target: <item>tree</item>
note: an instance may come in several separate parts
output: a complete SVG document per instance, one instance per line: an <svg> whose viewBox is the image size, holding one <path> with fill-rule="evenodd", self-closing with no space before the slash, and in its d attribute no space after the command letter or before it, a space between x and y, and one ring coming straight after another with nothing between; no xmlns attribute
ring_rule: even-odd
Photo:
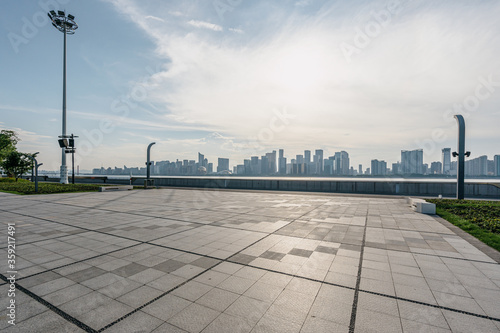
<svg viewBox="0 0 500 333"><path fill-rule="evenodd" d="M1 130L0 133L0 162L2 162L5 157L11 152L16 150L16 146L17 144L20 140L16 132L9 130Z"/></svg>
<svg viewBox="0 0 500 333"><path fill-rule="evenodd" d="M0 163L0 165L8 175L15 178L16 180L25 173L31 170L33 161L32 161L31 157L35 157L35 154L29 154L21 153L15 150L11 150L13 151L8 152L4 158Z"/></svg>

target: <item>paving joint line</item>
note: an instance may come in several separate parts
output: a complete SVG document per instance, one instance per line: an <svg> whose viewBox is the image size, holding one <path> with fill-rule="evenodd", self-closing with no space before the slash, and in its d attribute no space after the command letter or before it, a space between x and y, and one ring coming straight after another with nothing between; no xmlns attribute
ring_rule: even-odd
<svg viewBox="0 0 500 333"><path fill-rule="evenodd" d="M368 204L366 213L364 230L362 242L360 251L360 255L358 267L358 271L355 288L354 293L352 308L350 321L349 328L349 333L354 333L356 318L358 302L359 292L360 287L361 277L363 262L363 257L365 245L368 218L369 208L369 204Z"/></svg>
<svg viewBox="0 0 500 333"><path fill-rule="evenodd" d="M123 236L119 236L102 232L98 232L99 233L134 241L142 243L129 246L130 247L146 244L154 246L158 246L178 251L197 255L203 257L219 260L219 262L190 279L184 282L161 295L147 303L147 304L136 309L132 312L117 320L113 325L167 294L192 280L202 274L215 267L223 262L228 262L276 273L304 279L312 281L349 289L356 290L356 288L318 280L293 274L273 270L247 264L243 264L232 260L230 258L238 254L251 246L273 234L305 215L322 206L322 204L305 213L301 216L294 219L278 229L244 248L225 259L218 258L207 255L157 244L151 243L150 242L155 240L146 241L140 241L128 238ZM363 292L376 295L423 305L455 312L500 322L500 319L488 316L473 313L457 309L450 308L442 306L394 296L361 289L357 287L358 292ZM85 325L51 304L24 288L25 291L18 289L51 309L69 321L75 323L69 319L65 318L64 315L68 316L68 318L72 318L83 325ZM68 224L37 217L35 217L50 222L66 225ZM93 232L97 232L86 228L69 225L70 226ZM91 332L100 332L112 326L107 326L98 331L91 329ZM31 216L15 212L15 214L31 217ZM80 260L79 262L89 260L95 257ZM365 238L367 225L365 224L364 238ZM6 281L6 278L0 274L0 278ZM110 253L125 249L126 248L112 251ZM75 263L64 265L60 267L68 266ZM36 275L49 271L49 270L35 274ZM452 259L459 259L461 258L448 257ZM170 235L156 238L156 240ZM106 253L96 256L96 257L108 254ZM474 261L469 259L463 259L465 260ZM363 257L360 253L360 259ZM216 226L220 228L224 226ZM24 277L19 280L23 279L28 277ZM361 266L358 269L359 272ZM248 231L250 230L242 229Z"/></svg>
<svg viewBox="0 0 500 333"><path fill-rule="evenodd" d="M168 217L164 217L151 215L143 214L128 212L123 212L115 210L100 208L88 207L80 206L72 204L63 204L47 202L54 205L58 205L71 206L80 208L85 209L94 209L114 213L118 213L125 214L142 217L156 218L166 220L180 222L196 224L201 226L204 225L210 225L214 223L224 221L222 220L228 219L241 214L235 214L234 216L228 217L215 221L208 223L195 222ZM220 226L218 227L233 229L249 231L247 229L225 226ZM35 216L26 215L16 212L8 211L11 213L36 218L40 218ZM271 218L278 218L274 216L258 215L254 215L250 214L250 215ZM220 211L211 211L215 213L220 213ZM254 231L256 232L265 233L261 231ZM130 223L136 223L135 221ZM56 221L50 221L53 222L58 222ZM37 202L42 202L41 200ZM200 208L196 210L201 210Z"/></svg>
<svg viewBox="0 0 500 333"><path fill-rule="evenodd" d="M69 322L75 325L85 331L91 333L97 333L97 331L57 307L43 299L43 298L35 294L29 290L23 287L16 282L15 283L16 289L17 289L35 300L41 304L45 306L64 319ZM2 274L0 274L0 279L4 280L4 281L8 282L8 279Z"/></svg>
<svg viewBox="0 0 500 333"><path fill-rule="evenodd" d="M225 259L222 259L206 255L201 255L191 251L177 249L163 245L157 244L148 244L162 247L179 251L197 255L203 257L214 259L220 261L196 275L153 299L113 322L109 324L97 331L99 333L109 328L117 323L121 321L145 307L175 290L191 281L197 277L205 273L224 262L232 262L228 259L238 254L256 244L292 222L291 220L289 223L259 239L248 245L239 251ZM319 207L320 206L313 208L313 210Z"/></svg>
<svg viewBox="0 0 500 333"><path fill-rule="evenodd" d="M444 306L424 302L410 299L392 295L385 294L367 290L360 289L359 291L370 294L389 298L399 300L431 307L454 312L468 315L500 322L500 318L493 317L470 312L463 310L451 308Z"/></svg>

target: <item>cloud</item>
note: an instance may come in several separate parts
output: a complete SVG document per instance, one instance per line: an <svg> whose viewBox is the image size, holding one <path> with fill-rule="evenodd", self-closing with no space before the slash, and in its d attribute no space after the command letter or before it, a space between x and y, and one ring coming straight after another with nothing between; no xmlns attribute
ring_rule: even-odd
<svg viewBox="0 0 500 333"><path fill-rule="evenodd" d="M149 19L161 22L165 22L164 20L158 17L150 15L149 15L145 17L145 19Z"/></svg>
<svg viewBox="0 0 500 333"><path fill-rule="evenodd" d="M223 28L220 26L219 25L207 22L195 20L191 20L186 23L198 28L202 28L211 30L216 31L223 31Z"/></svg>
<svg viewBox="0 0 500 333"><path fill-rule="evenodd" d="M449 145L455 141L455 124L447 122L444 116L446 110L473 93L481 76L500 75L500 44L498 38L500 6L492 2L478 2L472 7L459 2L446 2L438 5L404 2L400 12L391 15L388 22L379 23L381 13L388 10L385 2L377 1L368 4L345 6L343 17L337 17L336 4L325 4L319 13L291 12L278 8L273 13L232 11L232 18L259 19L272 21L272 17L288 17L276 31L261 25L243 26L246 34L227 34L237 31L204 21L190 20L189 25L221 32L214 36L195 31L187 32L178 27L174 32L164 27L155 27L137 13L139 5L128 11L132 20L149 34L156 44L156 55L165 61L165 69L155 75L162 80L149 91L148 97L157 105L162 105L169 119L189 125L197 124L227 136L236 144L257 141L262 151L284 147L295 150L323 148L330 154L341 149L356 151L367 160L374 158L396 160L401 149L418 148L424 140L431 138L433 129L442 129L448 139L438 145ZM478 127L493 128L489 120L500 104L494 97L481 102L481 111L472 115L470 120ZM286 108L296 117L280 131L273 130L274 110ZM356 48L349 63L341 47L344 42ZM262 141L258 138L263 132L268 134ZM371 31L378 24L378 34ZM359 46L363 37L366 43Z"/></svg>
<svg viewBox="0 0 500 333"><path fill-rule="evenodd" d="M230 28L227 30L241 34L245 32L241 29L235 28Z"/></svg>

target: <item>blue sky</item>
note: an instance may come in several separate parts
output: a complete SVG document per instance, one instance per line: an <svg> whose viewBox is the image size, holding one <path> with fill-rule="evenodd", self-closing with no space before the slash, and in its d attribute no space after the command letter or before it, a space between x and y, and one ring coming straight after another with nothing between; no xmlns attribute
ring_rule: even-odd
<svg viewBox="0 0 500 333"><path fill-rule="evenodd" d="M79 26L75 35L68 37L68 133L79 135L77 161L81 169L105 166L143 166L148 142L157 141L151 153L154 160L196 159L198 150L214 162L216 157L229 157L231 165L241 164L244 158L283 148L289 159L307 149L324 149L327 157L340 150L349 151L352 165L368 167L371 159L383 159L390 163L400 160L400 149L424 148L424 163L439 160L441 147L456 148L456 124L451 115L458 113L465 115L467 127L467 149L475 156L500 154L500 33L500 3L496 1L348 1L293 0L283 1L216 0L200 1L120 0L86 1L64 0L3 0L0 5L1 48L0 129L15 129L21 136L20 151L40 152L39 159L47 170L59 170L60 152L56 139L61 133L62 79L62 34L52 27L46 16L47 9L58 8L74 15Z"/></svg>

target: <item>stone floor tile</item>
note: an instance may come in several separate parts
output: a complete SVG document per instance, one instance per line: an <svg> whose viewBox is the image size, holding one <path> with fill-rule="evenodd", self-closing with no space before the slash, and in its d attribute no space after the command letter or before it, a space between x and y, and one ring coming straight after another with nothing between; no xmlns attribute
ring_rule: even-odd
<svg viewBox="0 0 500 333"><path fill-rule="evenodd" d="M374 332L387 333L396 332L394 333L402 332L401 322L398 315L394 316L389 315L378 312L374 312L363 308L358 308L356 316L355 329L356 332Z"/></svg>
<svg viewBox="0 0 500 333"><path fill-rule="evenodd" d="M193 303L184 309L168 320L169 323L185 330L193 333L200 332L212 322L216 318L220 315L220 312L203 306L195 303Z"/></svg>
<svg viewBox="0 0 500 333"><path fill-rule="evenodd" d="M201 332L206 333L249 333L252 329L253 325L244 318L230 315L223 313L213 321Z"/></svg>
<svg viewBox="0 0 500 333"><path fill-rule="evenodd" d="M159 299L140 310L162 320L167 321L192 303L186 300L176 296L167 294L163 297Z"/></svg>
<svg viewBox="0 0 500 333"><path fill-rule="evenodd" d="M333 332L344 333L349 333L349 327L341 325L337 323L330 321L317 317L313 317L309 316L304 323L299 333L329 333Z"/></svg>
<svg viewBox="0 0 500 333"><path fill-rule="evenodd" d="M238 294L225 290L217 288L213 288L195 302L197 303L220 312L222 312L228 307L237 299L240 298Z"/></svg>
<svg viewBox="0 0 500 333"><path fill-rule="evenodd" d="M172 291L172 294L193 302L200 298L214 287L209 286L205 284L194 281L191 281Z"/></svg>
<svg viewBox="0 0 500 333"><path fill-rule="evenodd" d="M254 327L251 332L254 333L291 333L300 332L301 327L302 325L296 323L290 322L280 318L269 315L265 315Z"/></svg>
<svg viewBox="0 0 500 333"><path fill-rule="evenodd" d="M138 311L121 321L116 324L105 330L105 332L110 333L128 333L149 332L153 332L157 328L161 326L164 322L161 320L141 311Z"/></svg>

